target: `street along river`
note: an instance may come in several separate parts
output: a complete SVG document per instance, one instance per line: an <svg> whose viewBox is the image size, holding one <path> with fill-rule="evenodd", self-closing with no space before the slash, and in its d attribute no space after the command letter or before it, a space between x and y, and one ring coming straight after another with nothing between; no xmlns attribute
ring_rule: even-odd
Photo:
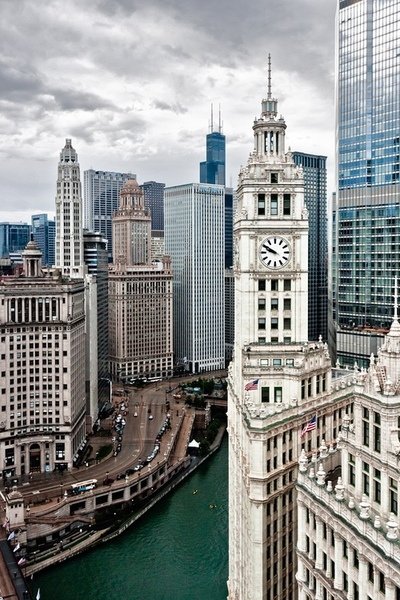
<svg viewBox="0 0 400 600"><path fill-rule="evenodd" d="M119 537L110 542L76 558L35 576L31 584L35 598L39 587L41 600L225 600L227 595L226 587L228 556L228 497L227 493L228 473L227 441L226 435L220 449L176 489L164 498L139 521Z"/></svg>

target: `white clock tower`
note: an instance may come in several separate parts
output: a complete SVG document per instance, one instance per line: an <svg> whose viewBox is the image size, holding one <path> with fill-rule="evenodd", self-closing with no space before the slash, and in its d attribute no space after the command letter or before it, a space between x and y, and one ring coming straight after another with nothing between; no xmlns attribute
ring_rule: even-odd
<svg viewBox="0 0 400 600"><path fill-rule="evenodd" d="M267 99L262 100L261 116L254 123L254 149L239 176L234 232L235 316L235 334L234 357L229 369L228 385L229 479L229 600L293 600L297 593L295 574L295 489L296 463L301 447L300 429L317 413L327 395L330 377L330 361L326 345L321 342L308 343L308 214L304 202L304 185L302 169L294 164L291 153L285 151L285 120L277 113L277 100L272 99L269 63Z"/></svg>

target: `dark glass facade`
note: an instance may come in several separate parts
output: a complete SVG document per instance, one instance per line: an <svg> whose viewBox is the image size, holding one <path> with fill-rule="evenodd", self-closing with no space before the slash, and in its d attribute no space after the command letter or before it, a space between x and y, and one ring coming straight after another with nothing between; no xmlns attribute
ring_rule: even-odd
<svg viewBox="0 0 400 600"><path fill-rule="evenodd" d="M110 395L110 389L108 356L108 269L107 240L98 234L84 230L83 241L84 239L84 260L89 274L96 276L97 290L97 334L98 356L98 401L100 410L108 404Z"/></svg>
<svg viewBox="0 0 400 600"><path fill-rule="evenodd" d="M225 154L226 138L222 133L214 131L206 136L206 161L200 163L200 183L207 183L225 185Z"/></svg>
<svg viewBox="0 0 400 600"><path fill-rule="evenodd" d="M149 181L144 183L140 186L144 192L145 206L150 210L151 216L151 227L152 231L164 231L164 195L165 183L161 183L154 181Z"/></svg>
<svg viewBox="0 0 400 600"><path fill-rule="evenodd" d="M225 188L225 208L224 212L225 224L224 223L225 231L225 268L231 268L233 265L233 188Z"/></svg>
<svg viewBox="0 0 400 600"><path fill-rule="evenodd" d="M327 184L326 157L298 152L293 152L293 159L295 163L303 168L305 201L309 214L309 239L308 262L309 275L308 286L308 340L317 340L320 334L325 342L328 337L328 255L327 229Z"/></svg>
<svg viewBox="0 0 400 600"><path fill-rule="evenodd" d="M91 170L84 171L84 226L90 231L100 232L104 238L108 240L108 261L112 263L112 218L119 206L119 197L120 191L125 181L129 179L136 179L136 175L131 173L108 172Z"/></svg>
<svg viewBox="0 0 400 600"><path fill-rule="evenodd" d="M42 252L42 265L50 267L55 264L55 221L49 220L47 214L32 215L32 230L33 236L39 247Z"/></svg>
<svg viewBox="0 0 400 600"><path fill-rule="evenodd" d="M398 0L340 0L338 13L337 76L337 197L333 217L333 314L338 330L346 331L346 339L354 338L354 348L360 331L364 337L370 331L372 339L390 325L393 313L394 277L399 273L400 255L400 64L399 56L400 38L399 19L400 5ZM351 343L341 348L338 335L337 353L341 362L352 364L356 357L363 365L373 349L364 344L362 357L351 351Z"/></svg>
<svg viewBox="0 0 400 600"><path fill-rule="evenodd" d="M30 238L31 228L29 224L23 223L11 223L5 222L0 224L0 258L7 257L12 253L19 253L24 249Z"/></svg>

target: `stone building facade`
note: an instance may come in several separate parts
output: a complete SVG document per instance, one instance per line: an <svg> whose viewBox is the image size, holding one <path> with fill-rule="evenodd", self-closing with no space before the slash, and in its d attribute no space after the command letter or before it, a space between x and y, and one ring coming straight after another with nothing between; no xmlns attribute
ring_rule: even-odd
<svg viewBox="0 0 400 600"><path fill-rule="evenodd" d="M84 281L65 279L57 268L42 272L40 251L35 241L30 241L23 253L23 273L19 276L2 278L0 285L0 461L4 481L34 471L46 472L71 468L74 456L86 438L85 413L85 336Z"/></svg>
<svg viewBox="0 0 400 600"><path fill-rule="evenodd" d="M151 254L151 219L149 211L145 208L143 192L135 180L129 180L122 189L120 207L113 220L113 249L114 263L109 270L109 339L110 371L113 379L122 380L131 377L168 377L172 375L173 369L172 324L172 281L171 260L166 256L153 261Z"/></svg>

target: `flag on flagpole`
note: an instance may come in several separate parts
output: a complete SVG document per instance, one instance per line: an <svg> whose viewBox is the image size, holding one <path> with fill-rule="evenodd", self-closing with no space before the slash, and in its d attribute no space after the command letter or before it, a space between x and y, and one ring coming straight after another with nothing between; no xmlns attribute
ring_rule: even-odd
<svg viewBox="0 0 400 600"><path fill-rule="evenodd" d="M40 587L37 592L36 599L36 600L40 600Z"/></svg>
<svg viewBox="0 0 400 600"><path fill-rule="evenodd" d="M20 545L19 541L15 547L14 547L13 551L14 553L19 550L20 546Z"/></svg>
<svg viewBox="0 0 400 600"><path fill-rule="evenodd" d="M246 384L245 389L245 391L249 391L256 390L258 389L258 385L259 379L256 379Z"/></svg>
<svg viewBox="0 0 400 600"><path fill-rule="evenodd" d="M7 540L8 541L10 541L15 538L15 531L13 531L8 535Z"/></svg>
<svg viewBox="0 0 400 600"><path fill-rule="evenodd" d="M22 557L23 558L20 558L17 564L20 566L22 566L26 563L26 559Z"/></svg>
<svg viewBox="0 0 400 600"><path fill-rule="evenodd" d="M315 429L316 429L317 423L317 417L315 414L310 421L304 426L301 432L301 437L303 437L307 432L312 431Z"/></svg>

